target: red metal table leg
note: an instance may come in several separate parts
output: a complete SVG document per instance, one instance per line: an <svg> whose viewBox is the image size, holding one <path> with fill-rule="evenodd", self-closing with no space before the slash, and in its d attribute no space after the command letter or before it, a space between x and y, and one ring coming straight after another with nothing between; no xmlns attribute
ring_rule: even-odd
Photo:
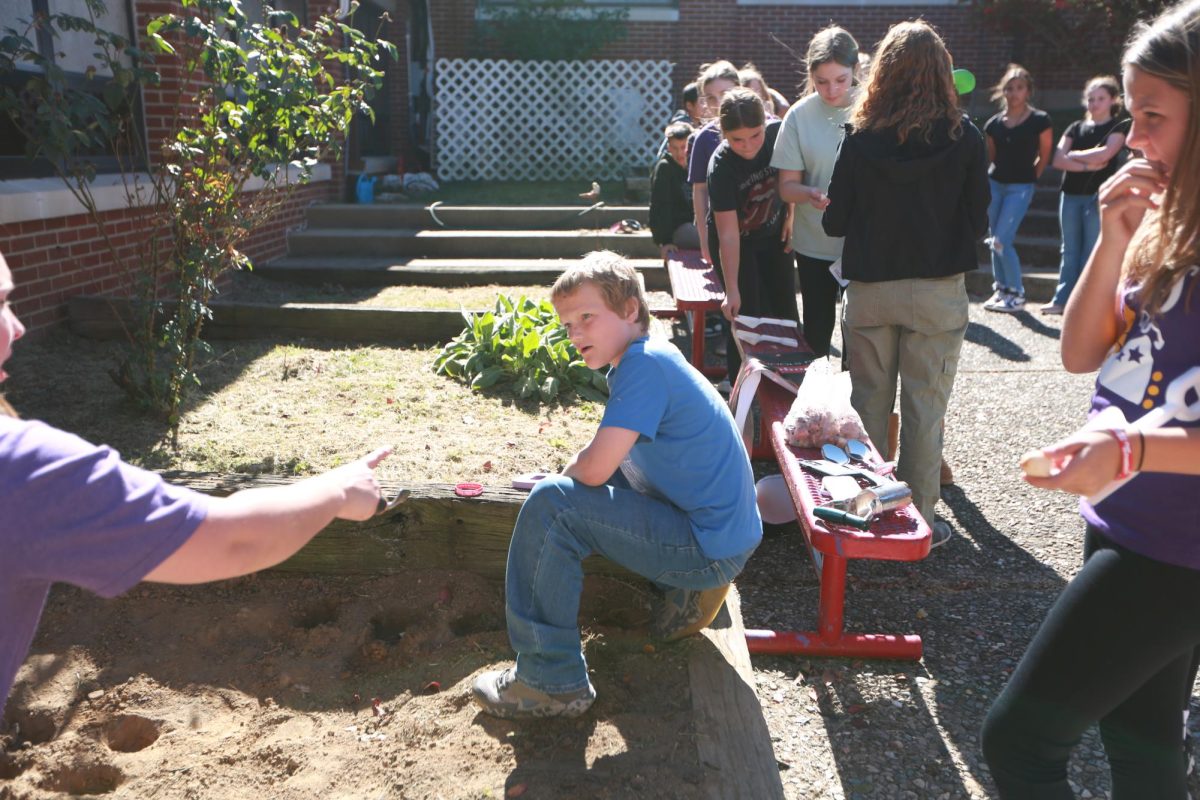
<svg viewBox="0 0 1200 800"><path fill-rule="evenodd" d="M844 593L847 562L845 558L824 553L821 580L817 632L780 632L765 630L746 630L747 647L751 654L774 655L798 655L910 660L919 660L922 655L922 640L917 635L848 634L844 633Z"/></svg>
<svg viewBox="0 0 1200 800"><path fill-rule="evenodd" d="M692 353L691 358L693 366L698 370L702 371L704 367L705 345L704 333L705 327L705 312L701 309L696 309L691 312L692 318Z"/></svg>

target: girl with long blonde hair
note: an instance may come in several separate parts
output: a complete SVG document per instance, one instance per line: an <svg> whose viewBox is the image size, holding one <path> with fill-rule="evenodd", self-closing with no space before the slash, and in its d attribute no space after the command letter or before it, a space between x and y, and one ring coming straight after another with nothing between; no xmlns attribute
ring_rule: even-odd
<svg viewBox="0 0 1200 800"><path fill-rule="evenodd" d="M1100 237L1066 306L1061 342L1062 363L1070 372L1098 372L1089 423L1081 430L1026 458L1026 480L1034 486L1079 494L1085 523L1084 564L1052 607L985 722L982 745L1002 798L1071 798L1067 772L1071 748L1097 722L1110 761L1113 799L1188 797L1185 713L1200 655L1200 618L1194 608L1200 588L1200 308L1196 294L1200 267L1200 0L1187 0L1136 30L1123 58L1125 100L1133 121L1126 144L1139 152L1099 188Z"/></svg>

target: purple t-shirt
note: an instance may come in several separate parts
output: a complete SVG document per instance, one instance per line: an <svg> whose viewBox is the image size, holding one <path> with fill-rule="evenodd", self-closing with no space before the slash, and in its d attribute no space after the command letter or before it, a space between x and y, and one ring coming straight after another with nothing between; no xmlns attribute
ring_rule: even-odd
<svg viewBox="0 0 1200 800"><path fill-rule="evenodd" d="M688 153L688 173L687 180L689 184L701 184L706 183L710 161L713 154L722 141L720 130L718 122L714 120L706 124L698 131L692 134L689 140Z"/></svg>
<svg viewBox="0 0 1200 800"><path fill-rule="evenodd" d="M1115 405L1131 422L1154 408L1162 407L1173 390L1182 387L1181 375L1200 363L1200 267L1192 267L1176 282L1159 315L1151 319L1141 312L1136 286L1124 289L1121 308L1125 332L1120 336L1098 374L1092 405L1093 415ZM1081 512L1085 519L1114 541L1135 552L1166 563L1200 570L1200 475L1141 472L1094 507L1081 500ZM1167 427L1200 428L1200 420L1171 419ZM1183 401L1188 404L1198 402L1197 388L1187 390Z"/></svg>
<svg viewBox="0 0 1200 800"><path fill-rule="evenodd" d="M29 650L51 583L68 582L109 598L135 585L187 541L207 515L208 497L167 483L157 475L125 464L111 448L94 446L77 437L35 421L26 421L0 414L0 710L6 700L17 670Z"/></svg>

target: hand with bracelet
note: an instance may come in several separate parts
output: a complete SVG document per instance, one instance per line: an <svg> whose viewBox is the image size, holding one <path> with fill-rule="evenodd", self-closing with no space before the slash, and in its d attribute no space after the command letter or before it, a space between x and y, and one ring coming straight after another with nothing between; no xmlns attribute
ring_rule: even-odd
<svg viewBox="0 0 1200 800"><path fill-rule="evenodd" d="M1200 428L1185 428L1172 426L1145 430L1128 427L1117 431L1083 429L1040 451L1053 465L1052 474L1045 476L1025 475L1024 479L1031 485L1040 488L1061 490L1088 497L1098 492L1114 481L1143 472L1187 474L1200 474ZM1129 445L1122 444L1120 434L1124 434Z"/></svg>
<svg viewBox="0 0 1200 800"><path fill-rule="evenodd" d="M1081 430L1062 440L1040 450L1055 468L1048 476L1024 475L1026 482L1038 488L1061 490L1087 497L1096 493L1115 480L1127 478L1141 470L1145 454L1145 434L1133 429L1114 430Z"/></svg>

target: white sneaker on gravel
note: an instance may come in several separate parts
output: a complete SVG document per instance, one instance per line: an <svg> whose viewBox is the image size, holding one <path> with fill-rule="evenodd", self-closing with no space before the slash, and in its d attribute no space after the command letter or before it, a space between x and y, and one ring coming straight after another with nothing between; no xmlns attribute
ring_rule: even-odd
<svg viewBox="0 0 1200 800"><path fill-rule="evenodd" d="M1024 295L1009 293L1005 293L999 300L994 303L984 303L985 310L1003 313L1017 313L1025 309L1025 299Z"/></svg>
<svg viewBox="0 0 1200 800"><path fill-rule="evenodd" d="M988 299L984 301L983 306L986 309L990 309L1000 303L1007 293L1002 289L996 289L993 294Z"/></svg>
<svg viewBox="0 0 1200 800"><path fill-rule="evenodd" d="M930 546L931 550L944 544L952 538L953 533L952 529L948 523L942 520L935 520L931 526L932 536Z"/></svg>

